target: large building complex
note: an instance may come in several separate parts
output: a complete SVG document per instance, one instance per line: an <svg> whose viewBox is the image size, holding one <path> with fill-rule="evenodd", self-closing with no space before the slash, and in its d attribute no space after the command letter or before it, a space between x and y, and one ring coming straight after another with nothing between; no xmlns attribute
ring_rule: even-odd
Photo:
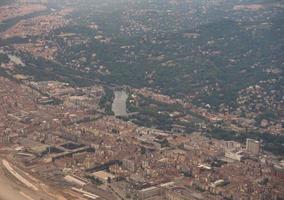
<svg viewBox="0 0 284 200"><path fill-rule="evenodd" d="M251 139L247 139L246 144L246 148L247 152L252 153L250 154L258 155L260 152L260 142L256 140Z"/></svg>

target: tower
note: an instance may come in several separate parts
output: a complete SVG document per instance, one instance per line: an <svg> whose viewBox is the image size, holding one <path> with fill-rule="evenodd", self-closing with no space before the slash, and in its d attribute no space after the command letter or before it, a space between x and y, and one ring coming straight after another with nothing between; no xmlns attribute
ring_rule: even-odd
<svg viewBox="0 0 284 200"><path fill-rule="evenodd" d="M256 140L250 139L248 138L246 141L246 151L254 155L258 155L260 151L260 142Z"/></svg>

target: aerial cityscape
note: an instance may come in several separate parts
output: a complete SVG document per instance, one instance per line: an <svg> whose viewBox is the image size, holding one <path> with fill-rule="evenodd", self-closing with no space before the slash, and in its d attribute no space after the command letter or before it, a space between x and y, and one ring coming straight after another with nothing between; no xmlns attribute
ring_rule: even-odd
<svg viewBox="0 0 284 200"><path fill-rule="evenodd" d="M284 200L284 0L278 0L0 0L0 200L238 200Z"/></svg>

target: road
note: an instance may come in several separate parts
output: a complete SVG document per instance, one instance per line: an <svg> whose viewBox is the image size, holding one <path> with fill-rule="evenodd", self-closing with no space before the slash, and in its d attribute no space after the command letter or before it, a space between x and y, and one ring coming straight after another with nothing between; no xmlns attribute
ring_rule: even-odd
<svg viewBox="0 0 284 200"><path fill-rule="evenodd" d="M40 190L38 192L36 189L27 187L28 186L22 183L13 175L5 168L2 162L1 161L0 168L0 200L44 200L55 200L44 192Z"/></svg>
<svg viewBox="0 0 284 200"><path fill-rule="evenodd" d="M34 198L29 199L28 197L27 197L30 192L26 192L28 191L24 188L19 187L9 176L8 178L1 167L0 170L0 200L30 200Z"/></svg>

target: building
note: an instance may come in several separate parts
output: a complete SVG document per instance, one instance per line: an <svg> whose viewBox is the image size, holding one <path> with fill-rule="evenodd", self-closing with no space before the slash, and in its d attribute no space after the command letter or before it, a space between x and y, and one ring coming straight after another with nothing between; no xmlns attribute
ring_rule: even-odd
<svg viewBox="0 0 284 200"><path fill-rule="evenodd" d="M233 152L227 151L229 152L225 152L225 157L233 160L240 161L244 159L244 154L243 156L241 151L239 152Z"/></svg>
<svg viewBox="0 0 284 200"><path fill-rule="evenodd" d="M12 135L15 135L10 128L8 128L2 133L0 133L0 144L9 144L11 141Z"/></svg>
<svg viewBox="0 0 284 200"><path fill-rule="evenodd" d="M135 162L127 159L123 159L122 162L122 164L123 168L131 172L135 172L135 168L136 170L135 166Z"/></svg>
<svg viewBox="0 0 284 200"><path fill-rule="evenodd" d="M74 176L68 175L64 177L65 180L71 183L81 186L85 186L86 184L86 182L80 178L76 176Z"/></svg>
<svg viewBox="0 0 284 200"><path fill-rule="evenodd" d="M139 199L143 200L144 199L150 198L151 197L156 196L160 194L160 188L154 186L152 187L146 188L139 191L138 192Z"/></svg>
<svg viewBox="0 0 284 200"><path fill-rule="evenodd" d="M113 180L115 177L116 176L112 174L105 171L98 171L91 174L96 178L97 178L103 182L105 183L109 180Z"/></svg>
<svg viewBox="0 0 284 200"><path fill-rule="evenodd" d="M0 144L8 144L9 142L9 137L5 135L1 136L0 137Z"/></svg>
<svg viewBox="0 0 284 200"><path fill-rule="evenodd" d="M225 144L225 149L231 151L233 151L241 149L241 144L237 142L233 141L226 141Z"/></svg>
<svg viewBox="0 0 284 200"><path fill-rule="evenodd" d="M256 140L251 139L247 139L246 144L246 150L247 152L252 154L254 155L258 155L260 152L260 142Z"/></svg>
<svg viewBox="0 0 284 200"><path fill-rule="evenodd" d="M200 193L193 191L183 187L175 187L165 192L166 194L166 199L169 200L201 200L206 199Z"/></svg>
<svg viewBox="0 0 284 200"><path fill-rule="evenodd" d="M281 179L284 179L284 166L277 164L278 165L274 165L272 169L272 176L277 177Z"/></svg>

